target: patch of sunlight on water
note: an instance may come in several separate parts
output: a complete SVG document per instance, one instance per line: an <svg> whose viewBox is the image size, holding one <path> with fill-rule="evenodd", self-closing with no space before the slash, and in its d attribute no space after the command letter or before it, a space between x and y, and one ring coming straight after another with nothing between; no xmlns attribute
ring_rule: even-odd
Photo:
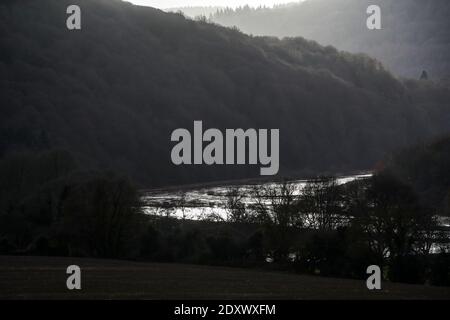
<svg viewBox="0 0 450 320"><path fill-rule="evenodd" d="M209 217L216 217L218 220L226 218L227 214L225 207L227 200L227 194L230 189L237 188L244 194L242 201L247 205L256 203L253 198L244 195L251 193L250 192L255 186L268 187L280 185L280 183L269 182L258 185L253 184L231 185L200 188L184 192L178 191L159 191L149 192L142 197L145 204L144 210L147 214L160 215L164 216L169 215L174 217L190 219L203 219ZM372 174L362 174L343 177L337 179L337 184L344 184L355 180L368 178ZM295 195L300 195L307 181L308 180L297 180L291 181L295 186ZM179 207L176 203L184 203L184 207Z"/></svg>

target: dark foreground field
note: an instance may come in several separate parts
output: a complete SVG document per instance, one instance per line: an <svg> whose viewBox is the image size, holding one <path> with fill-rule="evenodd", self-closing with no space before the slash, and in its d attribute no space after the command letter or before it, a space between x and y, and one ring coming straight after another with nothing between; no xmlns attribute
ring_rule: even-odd
<svg viewBox="0 0 450 320"><path fill-rule="evenodd" d="M383 290L376 292L367 290L364 281L328 278L291 274L230 268L172 264L146 263L137 263L124 261L45 257L22 257L0 256L0 299L173 299L375 299L450 299L450 288L387 283L382 284ZM70 291L66 289L66 267L72 264L80 265L82 272L82 290Z"/></svg>

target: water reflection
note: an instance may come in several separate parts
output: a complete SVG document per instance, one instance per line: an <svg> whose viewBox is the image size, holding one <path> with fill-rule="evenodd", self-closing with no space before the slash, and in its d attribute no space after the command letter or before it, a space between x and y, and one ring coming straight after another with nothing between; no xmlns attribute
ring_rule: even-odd
<svg viewBox="0 0 450 320"><path fill-rule="evenodd" d="M199 188L185 191L179 191L157 190L147 192L142 198L145 204L145 212L149 214L158 215L169 215L174 217L198 220L213 217L225 219L227 215L226 202L227 204L227 194L229 190L238 188L242 195L242 202L247 205L255 204L255 198L250 196L252 190L256 187L263 188L267 187L271 188L282 185L276 181L260 184L240 184L221 186ZM355 180L368 178L372 174L362 174L358 175L354 175L337 178L337 184L344 184ZM300 195L308 180L295 180L290 182L295 186L294 195Z"/></svg>
<svg viewBox="0 0 450 320"><path fill-rule="evenodd" d="M219 220L227 220L227 216L229 212L227 205L230 190L238 190L240 195L240 201L247 207L255 205L258 201L270 205L270 199L256 199L254 193L255 188L260 189L279 189L283 183L273 182L258 184L232 184L210 187L200 187L182 191L178 190L155 190L146 192L142 199L145 204L144 209L146 213L152 215L177 217L181 219L202 220L210 219ZM365 179L371 177L371 174L362 174L337 178L335 182L339 185L345 184L360 179ZM289 182L294 189L292 195L297 196L301 194L308 180L297 180ZM450 217L442 217L437 217L438 225L446 229L450 228ZM339 220L338 226L349 222L348 217L340 217L336 216L334 220ZM443 243L432 245L431 252L438 252L443 248ZM314 227L314 225L308 225L307 218L304 227ZM449 250L447 243L444 247Z"/></svg>

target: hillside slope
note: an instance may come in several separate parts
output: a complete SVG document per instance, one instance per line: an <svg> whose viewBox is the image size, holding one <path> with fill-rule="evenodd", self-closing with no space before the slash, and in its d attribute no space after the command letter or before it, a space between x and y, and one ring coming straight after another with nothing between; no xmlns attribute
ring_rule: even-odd
<svg viewBox="0 0 450 320"><path fill-rule="evenodd" d="M375 2L370 0L309 0L298 4L271 9L267 8L253 9L247 7L236 10L223 10L211 17L213 21L226 26L236 26L244 32L256 35L268 35L282 37L300 36L317 41L323 45L332 45L341 50L346 50L352 52L364 52L379 60L397 75L413 78L418 78L424 68L434 80L446 79L446 83L450 83L450 19L450 2L446 0L379 0ZM366 26L366 9L373 4L379 5L381 10L382 30L368 30Z"/></svg>
<svg viewBox="0 0 450 320"><path fill-rule="evenodd" d="M235 166L210 167L174 166L170 159L170 133L179 127L192 130L193 120L203 120L204 127L229 128L280 128L280 144L281 174L327 171L331 172L370 168L384 153L449 130L450 116L450 90L425 82L399 82L376 61L364 55L353 55L300 38L280 40L272 38L251 37L237 31L202 22L189 21L182 16L114 0L27 0L0 3L0 112L0 157L16 151L60 148L68 150L86 167L109 168L126 173L145 186L163 185L211 180L251 177L259 174L259 167ZM79 4L82 11L82 31L70 31L65 27L66 9L69 4Z"/></svg>

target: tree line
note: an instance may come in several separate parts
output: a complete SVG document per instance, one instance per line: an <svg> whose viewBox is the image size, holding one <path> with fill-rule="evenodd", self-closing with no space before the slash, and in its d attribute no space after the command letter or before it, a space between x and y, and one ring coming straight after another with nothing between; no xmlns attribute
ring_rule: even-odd
<svg viewBox="0 0 450 320"><path fill-rule="evenodd" d="M227 8L217 9L216 14L207 14L210 21L229 27L235 26L244 32L250 34L282 37L302 37L316 41L323 45L331 45L339 49L355 53L363 52L379 60L390 70L397 75L410 78L418 79L424 69L428 71L431 79L449 84L450 76L449 49L448 17L450 10L450 6L447 0L380 0L376 3L381 9L382 30L376 31L369 30L366 26L366 10L373 2L366 0L340 0L336 1L320 0L309 0L285 6L269 8L262 7L258 8L243 7L234 9Z"/></svg>
<svg viewBox="0 0 450 320"><path fill-rule="evenodd" d="M426 205L411 186L401 181L387 170L381 170L369 178L340 185L334 177L319 177L309 180L302 189L290 182L255 187L247 193L237 188L229 189L226 196L226 217L211 215L198 220L180 219L171 215L174 206L189 207L185 199L173 205L163 205L158 216L144 213L146 204L130 179L114 173L82 170L68 152L55 150L39 154L17 154L0 161L0 254L17 255L46 255L128 259L142 261L207 264L255 268L264 268L337 277L364 278L367 265L376 264L383 268L385 278L392 281L449 285L450 275L449 229L438 222L436 209Z"/></svg>

